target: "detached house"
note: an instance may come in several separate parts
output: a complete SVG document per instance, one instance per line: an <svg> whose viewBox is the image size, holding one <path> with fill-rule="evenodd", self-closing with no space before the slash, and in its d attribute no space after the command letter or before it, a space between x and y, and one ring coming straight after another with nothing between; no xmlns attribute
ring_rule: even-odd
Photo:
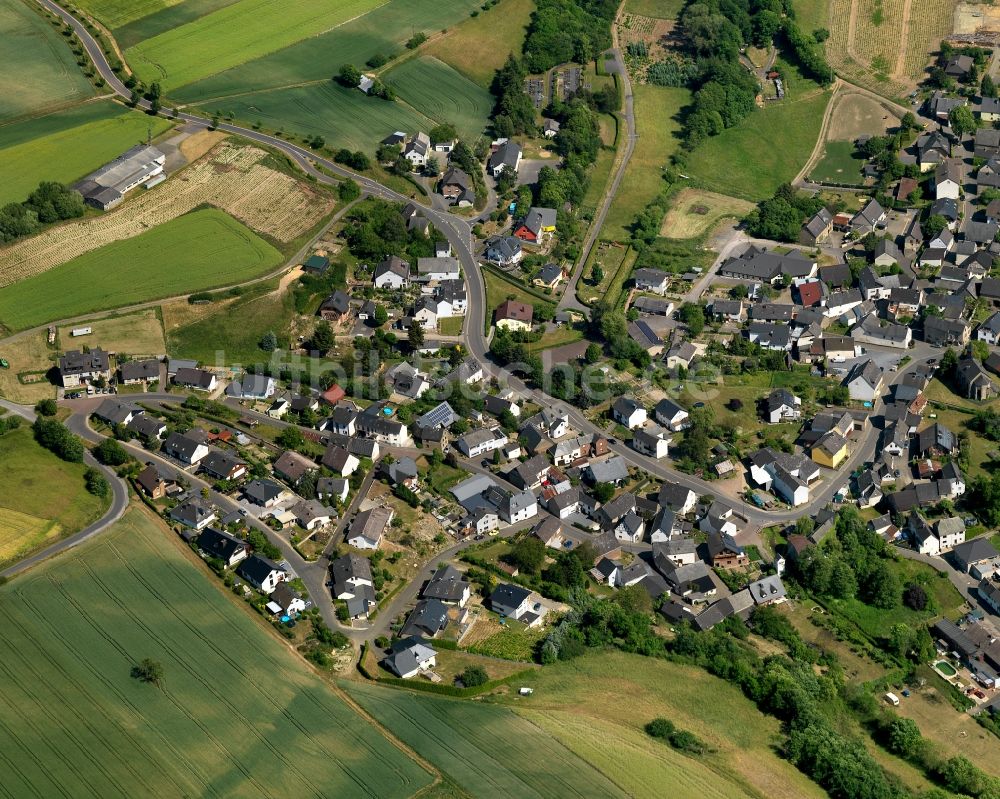
<svg viewBox="0 0 1000 799"><path fill-rule="evenodd" d="M962 169L960 159L947 159L935 168L934 179L935 199L945 198L957 200L959 198L962 186Z"/></svg>
<svg viewBox="0 0 1000 799"><path fill-rule="evenodd" d="M238 572L247 582L263 594L270 595L284 578L285 574L280 566L258 554L254 554L241 565Z"/></svg>
<svg viewBox="0 0 1000 799"><path fill-rule="evenodd" d="M374 285L377 288L399 289L409 284L410 267L409 263L394 255L377 265L374 272Z"/></svg>
<svg viewBox="0 0 1000 799"><path fill-rule="evenodd" d="M109 380L111 376L110 358L108 353L99 348L96 348L84 353L76 350L67 351L59 360L59 371L63 388L74 388L99 379Z"/></svg>
<svg viewBox="0 0 1000 799"><path fill-rule="evenodd" d="M518 171L522 155L522 149L520 145L514 142L506 141L499 146L490 156L488 162L488 169L490 173L494 178L499 177L502 172L506 169L514 172Z"/></svg>
<svg viewBox="0 0 1000 799"><path fill-rule="evenodd" d="M766 398L764 403L765 417L770 424L775 424L787 421L793 421L801 418L801 398L794 395L786 389L778 389Z"/></svg>
<svg viewBox="0 0 1000 799"><path fill-rule="evenodd" d="M500 266L509 266L518 263L523 257L521 240L513 236L498 236L487 241L484 253L485 260Z"/></svg>
<svg viewBox="0 0 1000 799"><path fill-rule="evenodd" d="M645 408L632 398L624 397L619 397L612 405L613 416L615 420L630 430L642 427L647 422L647 412Z"/></svg>
<svg viewBox="0 0 1000 799"><path fill-rule="evenodd" d="M533 306L513 300L507 300L496 308L494 316L496 327L511 330L522 330L527 331L531 329L533 316Z"/></svg>
<svg viewBox="0 0 1000 799"><path fill-rule="evenodd" d="M639 268L633 274L633 278L637 289L641 291L648 291L662 295L666 292L669 282L669 275L665 272L661 270L649 268Z"/></svg>
<svg viewBox="0 0 1000 799"><path fill-rule="evenodd" d="M557 213L555 209L538 207L532 207L528 213L514 229L514 236L529 243L536 244L541 244L546 237L555 231Z"/></svg>
<svg viewBox="0 0 1000 799"><path fill-rule="evenodd" d="M384 533L394 517L394 511L390 508L382 506L359 512L351 523L347 537L347 543L351 546L361 549L378 549Z"/></svg>
<svg viewBox="0 0 1000 799"><path fill-rule="evenodd" d="M657 422L674 432L679 432L690 425L690 417L689 412L672 400L664 398L657 403L654 409L654 416Z"/></svg>

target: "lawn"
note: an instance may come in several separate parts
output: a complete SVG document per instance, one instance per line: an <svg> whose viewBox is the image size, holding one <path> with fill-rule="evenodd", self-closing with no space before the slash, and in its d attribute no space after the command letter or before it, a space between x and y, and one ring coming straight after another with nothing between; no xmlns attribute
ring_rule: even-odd
<svg viewBox="0 0 1000 799"><path fill-rule="evenodd" d="M229 115L248 124L259 123L268 130L279 130L300 135L321 135L329 146L350 148L374 153L382 139L393 131L429 130L436 122L401 102L390 102L367 96L355 89L347 89L332 81L326 81L300 87L262 91L230 98L212 100L199 107L203 113Z"/></svg>
<svg viewBox="0 0 1000 799"><path fill-rule="evenodd" d="M442 335L455 336L461 335L465 319L464 317L448 317L440 320L438 324L439 330Z"/></svg>
<svg viewBox="0 0 1000 799"><path fill-rule="evenodd" d="M43 179L70 184L119 155L133 145L144 142L149 133L156 136L171 128L173 124L162 117L152 118L138 111L129 110L111 101L100 101L85 104L72 109L0 128L0 205L23 200Z"/></svg>
<svg viewBox="0 0 1000 799"><path fill-rule="evenodd" d="M864 162L855 156L855 144L850 141L827 141L824 145L824 152L822 157L813 168L809 177L818 182L846 184L860 184L862 180L861 168Z"/></svg>
<svg viewBox="0 0 1000 799"><path fill-rule="evenodd" d="M36 443L26 422L19 429L0 436L0 482L5 488L0 495L0 564L10 562L59 539L79 531L101 516L108 503L86 491L83 476L86 466L65 462Z"/></svg>
<svg viewBox="0 0 1000 799"><path fill-rule="evenodd" d="M780 184L791 181L810 156L819 134L823 114L831 93L797 74L795 68L779 60L778 66L786 77L787 95L785 100L773 102L751 114L736 126L708 139L690 154L685 172L698 184L707 189L757 202L772 195Z"/></svg>
<svg viewBox="0 0 1000 799"><path fill-rule="evenodd" d="M712 192L685 188L674 197L670 209L664 219L660 232L662 236L677 239L697 238L706 234L724 219L740 220L754 208L752 203Z"/></svg>
<svg viewBox="0 0 1000 799"><path fill-rule="evenodd" d="M0 41L4 41L0 53L0 123L22 116L53 108L93 95L93 89L77 64L68 43L56 28L30 5L18 0L0 0Z"/></svg>
<svg viewBox="0 0 1000 799"><path fill-rule="evenodd" d="M383 80L396 91L400 99L429 118L453 123L462 139L473 141L483 132L493 107L494 99L487 90L474 83L447 64L431 56L420 56L405 61L383 74Z"/></svg>
<svg viewBox="0 0 1000 799"><path fill-rule="evenodd" d="M352 63L361 68L369 58L378 53L393 57L405 52L404 43L416 32L422 30L432 34L468 18L469 13L479 7L479 0L450 0L447 4L430 0L390 0L365 14L321 35L307 38L291 46L192 84L171 94L186 103L201 102L211 98L252 91L289 86L310 80L327 81L345 63Z"/></svg>
<svg viewBox="0 0 1000 799"><path fill-rule="evenodd" d="M628 795L597 770L539 727L509 709L366 684L344 683L347 693L392 733L441 769L448 777L473 796L485 799L501 796L535 799L546 797L623 797Z"/></svg>
<svg viewBox="0 0 1000 799"><path fill-rule="evenodd" d="M515 707L613 779L633 796L661 795L663 785L672 785L672 796L766 796L772 799L805 799L827 795L789 763L779 758L774 748L781 738L779 721L760 713L738 688L700 669L608 650L544 668L525 683L535 689L532 696L524 698L510 695L502 701ZM657 716L668 718L706 741L716 752L699 758L688 758L647 737L641 727ZM613 714L593 698L596 685L615 706Z"/></svg>
<svg viewBox="0 0 1000 799"><path fill-rule="evenodd" d="M328 31L378 6L380 0L339 0L335 3L315 3L308 0L240 0L179 27L173 28L128 49L124 55L143 82L160 81L166 92L291 45L302 39Z"/></svg>
<svg viewBox="0 0 1000 799"><path fill-rule="evenodd" d="M166 529L143 510L132 509L109 533L0 589L7 612L0 665L0 728L6 732L4 751L6 761L5 789L13 795L179 796L262 795L407 797L430 783L431 776L380 733L197 568ZM160 690L131 678L130 669L147 656L162 664L165 680Z"/></svg>
<svg viewBox="0 0 1000 799"><path fill-rule="evenodd" d="M574 343L584 338L584 329L570 324L565 324L559 327L546 331L539 341L528 344L527 348L529 352L538 352Z"/></svg>
<svg viewBox="0 0 1000 799"><path fill-rule="evenodd" d="M147 8L145 15L134 18L125 23L119 22L115 24L113 33L120 47L127 49L145 40L196 20L223 7L231 5L240 0L169 0L165 3L154 0Z"/></svg>
<svg viewBox="0 0 1000 799"><path fill-rule="evenodd" d="M186 214L135 237L104 246L40 274L6 287L0 295L0 322L12 330L20 330L54 320L245 281L270 270L281 262L281 254L247 228L221 211L209 209ZM70 285L74 287L69 293L63 289Z"/></svg>
<svg viewBox="0 0 1000 799"><path fill-rule="evenodd" d="M294 309L291 293L278 294L268 291L263 294L256 292L219 306L210 306L205 315L192 320L174 321L173 304L164 306L164 317L169 351L172 356L195 359L207 363L216 363L217 353L221 353L221 363L247 365L266 361L270 356L257 346L267 331L274 331L281 340L287 340Z"/></svg>
<svg viewBox="0 0 1000 799"><path fill-rule="evenodd" d="M88 320L86 325L92 329L92 333L83 337L75 338L71 336L71 330L79 325L68 325L57 328L57 345L66 348L86 344L92 347L99 346L110 352L135 356L161 356L167 352L162 325L157 309L146 309L134 313L92 321Z"/></svg>
<svg viewBox="0 0 1000 799"><path fill-rule="evenodd" d="M459 23L444 36L430 43L424 51L445 62L482 87L488 89L496 72L511 52L520 55L522 48L530 15L534 8L533 0L502 0L497 5ZM483 47L483 42L489 42L489 47Z"/></svg>
<svg viewBox="0 0 1000 799"><path fill-rule="evenodd" d="M428 465L429 469L427 480L431 490L440 495L452 498L448 491L462 480L468 477L468 473L460 469L452 467L443 462L437 463L430 461Z"/></svg>
<svg viewBox="0 0 1000 799"><path fill-rule="evenodd" d="M629 238L627 229L641 210L666 187L660 174L679 145L676 134L680 127L678 116L680 110L690 102L690 92L685 89L636 84L633 88L637 132L639 136L617 193L601 232L601 238L620 241Z"/></svg>

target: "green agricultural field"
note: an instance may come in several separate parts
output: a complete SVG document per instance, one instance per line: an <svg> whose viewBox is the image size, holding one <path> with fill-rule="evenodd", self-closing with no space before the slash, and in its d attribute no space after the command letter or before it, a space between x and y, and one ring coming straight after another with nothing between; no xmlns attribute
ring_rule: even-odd
<svg viewBox="0 0 1000 799"><path fill-rule="evenodd" d="M173 124L162 117L152 118L138 111L129 110L107 100L86 104L70 110L0 128L0 204L23 200L44 179L70 184L117 156L130 147L145 140L148 133L156 136L171 128ZM5 134L21 142L11 146L3 146ZM77 123L81 117L88 118L87 122ZM66 127L59 128L59 121L65 122ZM52 133L41 133L47 129L53 129Z"/></svg>
<svg viewBox="0 0 1000 799"><path fill-rule="evenodd" d="M135 237L101 247L45 272L7 287L0 294L0 322L12 330L29 328L50 321L245 281L258 276L277 266L282 260L281 253L244 226L221 211L208 209L186 214Z"/></svg>
<svg viewBox="0 0 1000 799"><path fill-rule="evenodd" d="M0 564L8 563L59 539L79 531L100 517L108 503L86 491L83 475L86 466L65 462L36 443L26 422L19 429L0 436L0 481L5 488L0 494Z"/></svg>
<svg viewBox="0 0 1000 799"><path fill-rule="evenodd" d="M808 34L820 28L830 29L828 0L793 0L792 4L797 22L802 30Z"/></svg>
<svg viewBox="0 0 1000 799"><path fill-rule="evenodd" d="M386 83L395 89L401 99L431 119L454 123L461 137L474 141L483 131L489 118L494 101L489 92L471 81L443 62L429 56L422 56L406 61L383 75Z"/></svg>
<svg viewBox="0 0 1000 799"><path fill-rule="evenodd" d="M432 777L360 715L194 565L164 527L144 510L133 509L107 534L0 588L7 614L0 654L0 722L5 791L12 796L199 796L276 795L330 797L409 797L431 783ZM162 664L164 681L160 688L132 679L130 669L145 657Z"/></svg>
<svg viewBox="0 0 1000 799"><path fill-rule="evenodd" d="M392 733L442 770L448 777L471 795L484 799L507 796L529 799L583 797L623 797L628 794L550 735L508 709L365 684L343 684L348 694Z"/></svg>
<svg viewBox="0 0 1000 799"><path fill-rule="evenodd" d="M93 95L93 88L80 69L67 41L56 27L22 0L0 0L0 41L4 42L0 50L0 123L22 116L57 107Z"/></svg>
<svg viewBox="0 0 1000 799"><path fill-rule="evenodd" d="M121 48L127 49L145 40L194 21L219 9L240 1L238 0L180 0L182 1L152 11L143 16L134 19L113 30L115 38ZM156 5L163 6L163 2Z"/></svg>
<svg viewBox="0 0 1000 799"><path fill-rule="evenodd" d="M778 65L785 76L788 93L785 100L772 102L754 112L735 127L707 140L690 154L685 172L699 185L710 190L756 202L772 195L779 185L792 180L808 159L816 143L830 92L799 76L794 68L779 60Z"/></svg>
<svg viewBox="0 0 1000 799"><path fill-rule="evenodd" d="M478 0L451 0L447 3L430 0L390 0L365 14L321 35L305 39L291 46L184 87L171 94L184 103L199 103L215 97L294 85L310 80L325 81L335 74L343 63L352 63L361 68L369 58L378 53L391 57L405 52L404 43L417 31L425 31L430 35L468 17L469 12L479 6Z"/></svg>
<svg viewBox="0 0 1000 799"><path fill-rule="evenodd" d="M509 53L520 54L531 14L535 7L533 0L502 0L497 5L462 22L443 36L428 45L424 51L445 62L482 87L488 89L496 72L502 65ZM482 45L488 41L488 48Z"/></svg>
<svg viewBox="0 0 1000 799"><path fill-rule="evenodd" d="M601 233L602 239L622 241L628 239L628 227L643 208L658 195L665 186L660 173L680 144L676 134L680 127L678 116L680 111L690 100L690 93L687 89L671 88L638 84L633 86L636 123L639 138Z"/></svg>
<svg viewBox="0 0 1000 799"><path fill-rule="evenodd" d="M114 29L133 21L183 2L183 0L76 0L75 5L99 20L108 27Z"/></svg>
<svg viewBox="0 0 1000 799"><path fill-rule="evenodd" d="M761 713L738 688L697 668L608 650L545 667L524 682L535 689L531 697L508 696L499 700L526 716L608 776L632 796L661 796L663 785L671 785L675 796L736 797L765 796L771 799L818 799L827 795L796 768L778 756L775 749L781 739L780 722ZM665 717L707 742L714 751L700 758L687 757L646 736L641 727L655 717ZM614 697L617 712L610 714L590 699L597 684L604 695Z"/></svg>
<svg viewBox="0 0 1000 799"><path fill-rule="evenodd" d="M642 16L665 19L672 19L676 18L684 4L681 0L626 0L625 7L625 12Z"/></svg>
<svg viewBox="0 0 1000 799"><path fill-rule="evenodd" d="M380 4L379 0L339 0L335 3L317 3L310 0L242 0L144 41L126 51L126 58L143 82L160 81L166 92L291 45L300 40L332 29Z"/></svg>
<svg viewBox="0 0 1000 799"><path fill-rule="evenodd" d="M864 161L854 155L855 149L854 143L849 141L827 141L824 145L824 154L820 161L813 168L809 177L816 181L843 184L860 184L862 180L861 169Z"/></svg>
<svg viewBox="0 0 1000 799"><path fill-rule="evenodd" d="M347 89L328 79L322 83L296 88L269 90L226 99L213 100L197 108L203 113L231 114L238 120L248 123L260 122L265 129L323 136L329 146L357 149L373 153L382 139L395 130L428 130L436 122L398 102L390 102L367 96L355 89Z"/></svg>

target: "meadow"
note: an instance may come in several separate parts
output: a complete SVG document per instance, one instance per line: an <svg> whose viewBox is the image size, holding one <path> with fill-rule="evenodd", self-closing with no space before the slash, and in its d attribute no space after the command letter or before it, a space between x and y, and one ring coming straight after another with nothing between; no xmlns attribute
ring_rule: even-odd
<svg viewBox="0 0 1000 799"><path fill-rule="evenodd" d="M822 157L813 167L809 176L813 181L843 184L861 184L863 160L855 156L855 144L851 141L827 141L824 145L824 152Z"/></svg>
<svg viewBox="0 0 1000 799"><path fill-rule="evenodd" d="M201 17L240 0L181 0L171 4L155 3L159 8L152 8L143 15L115 25L113 32L116 40L121 48L127 49L145 40L194 21Z"/></svg>
<svg viewBox="0 0 1000 799"><path fill-rule="evenodd" d="M138 236L104 246L40 274L6 287L0 295L0 323L14 331L32 327L50 321L241 282L259 276L277 266L282 260L281 253L244 226L221 211L208 209L190 213L160 225Z"/></svg>
<svg viewBox="0 0 1000 799"><path fill-rule="evenodd" d="M107 534L0 588L8 612L0 654L0 738L5 766L4 789L11 795L59 795L111 797L277 795L337 797L408 797L430 784L433 777L375 729L303 663L206 577L161 524L141 509L132 509ZM131 678L131 667L147 656L162 665L165 680L160 688Z"/></svg>
<svg viewBox="0 0 1000 799"><path fill-rule="evenodd" d="M79 100L94 95L93 89L78 66L68 43L57 28L22 0L0 0L0 39L3 43L0 53L0 123Z"/></svg>
<svg viewBox="0 0 1000 799"><path fill-rule="evenodd" d="M98 101L44 117L0 127L0 205L23 200L43 179L71 184L120 154L133 145L144 141L149 133L156 136L170 129L173 123L161 117L152 118L138 111L132 111L110 101ZM4 140L17 142L7 145Z"/></svg>
<svg viewBox="0 0 1000 799"><path fill-rule="evenodd" d="M679 141L676 135L680 127L677 114L690 100L690 92L685 89L636 84L633 88L637 132L639 136L613 203L601 232L602 239L622 241L629 238L628 228L642 209L666 187L661 177L662 169L668 164L670 156L678 149Z"/></svg>
<svg viewBox="0 0 1000 799"><path fill-rule="evenodd" d="M396 91L401 100L433 119L454 124L460 136L472 142L484 131L494 103L492 95L445 63L430 56L420 56L405 61L384 74L383 80Z"/></svg>
<svg viewBox="0 0 1000 799"><path fill-rule="evenodd" d="M279 130L300 135L321 135L329 145L374 152L382 138L397 130L428 130L436 122L399 102L390 102L367 96L355 89L347 89L329 79L321 83L294 88L256 92L231 98L212 100L197 108L203 113L229 115L249 123L261 123L267 130Z"/></svg>
<svg viewBox="0 0 1000 799"><path fill-rule="evenodd" d="M361 68L369 58L378 53L391 58L405 52L404 44L415 31L425 30L432 35L466 18L480 4L474 0L454 0L446 4L429 0L390 0L363 15L325 33L305 39L283 49L183 87L171 94L185 103L199 103L211 98L244 92L289 86L311 80L328 80L343 63L352 63ZM426 47L431 47L435 41L446 42L450 36L432 40ZM460 25L454 29L456 33L462 29Z"/></svg>
<svg viewBox="0 0 1000 799"><path fill-rule="evenodd" d="M608 650L544 668L527 683L535 689L532 697L509 696L500 700L544 729L611 778L632 796L658 795L660 785L673 785L673 796L766 796L772 799L818 799L827 795L774 750L781 737L779 722L761 713L737 688L697 668ZM648 737L641 727L657 716L667 718L706 741L715 751L700 758L687 757ZM592 701L595 684L613 702L615 713Z"/></svg>
<svg viewBox="0 0 1000 799"><path fill-rule="evenodd" d="M537 726L506 708L385 688L368 684L345 683L343 687L351 697L394 735L438 767L454 782L474 797L516 796L520 799L541 799L545 797L623 797L628 795L597 770Z"/></svg>
<svg viewBox="0 0 1000 799"><path fill-rule="evenodd" d="M660 230L661 236L678 239L696 238L706 234L724 219L742 219L755 206L745 201L712 192L707 192L696 189L683 189L674 199Z"/></svg>
<svg viewBox="0 0 1000 799"><path fill-rule="evenodd" d="M675 19L681 10L684 4L682 0L626 0L625 9L627 13L647 17L665 19Z"/></svg>
<svg viewBox="0 0 1000 799"><path fill-rule="evenodd" d="M79 531L101 516L108 503L86 491L83 476L85 465L65 462L35 442L29 426L25 423L18 429L0 436L0 479L5 490L0 494L0 565L16 560L61 538Z"/></svg>
<svg viewBox="0 0 1000 799"><path fill-rule="evenodd" d="M531 12L535 9L532 0L502 0L498 4L460 23L443 36L426 45L423 51L445 62L482 87L488 89L496 72L503 64L509 53L521 53ZM482 42L489 42L489 46L484 48Z"/></svg>
<svg viewBox="0 0 1000 799"><path fill-rule="evenodd" d="M815 83L800 76L795 68L779 60L778 66L786 77L787 94L784 100L772 102L752 113L738 124L707 140L690 153L685 171L698 185L706 189L756 202L771 196L779 185L792 180L810 156L820 131L823 115L831 94Z"/></svg>
<svg viewBox="0 0 1000 799"><path fill-rule="evenodd" d="M75 338L71 336L71 331L80 325L74 324L57 327L57 344L64 348L85 343L91 346L99 346L108 351L122 355L139 356L159 356L167 353L162 323L157 308L148 308L136 312L94 320L88 320L86 326L91 327L92 333L84 338Z"/></svg>
<svg viewBox="0 0 1000 799"><path fill-rule="evenodd" d="M315 3L308 0L241 0L142 42L126 50L126 58L140 79L146 82L160 81L166 92L291 45L300 40L332 29L380 5L380 0L339 0L335 3Z"/></svg>

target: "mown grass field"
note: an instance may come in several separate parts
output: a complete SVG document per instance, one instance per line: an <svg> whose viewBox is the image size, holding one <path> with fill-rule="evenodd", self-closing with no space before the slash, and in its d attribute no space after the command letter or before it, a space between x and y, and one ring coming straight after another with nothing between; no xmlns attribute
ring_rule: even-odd
<svg viewBox="0 0 1000 799"><path fill-rule="evenodd" d="M663 785L670 785L674 796L765 796L771 799L817 799L827 795L773 750L781 738L779 722L759 712L740 690L700 669L617 652L601 652L544 668L525 683L535 689L531 697L508 696L501 701L528 717L604 773L633 796L660 796ZM698 758L687 757L648 737L641 727L657 716L669 718L681 728L692 731L717 751ZM608 714L606 704L593 701L595 685L616 709Z"/></svg>
<svg viewBox="0 0 1000 799"><path fill-rule="evenodd" d="M537 726L506 708L385 688L368 684L343 684L347 693L391 732L441 769L448 777L473 796L488 799L499 796L539 799L543 797L623 797L628 795L597 770Z"/></svg>
<svg viewBox="0 0 1000 799"><path fill-rule="evenodd" d="M0 128L0 205L23 200L43 179L71 184L134 145L145 141L148 132L156 136L172 128L172 123L162 117L152 118L138 111L131 111L109 101L89 103L69 111L6 126L12 129ZM4 146L5 133L16 144Z"/></svg>
<svg viewBox="0 0 1000 799"><path fill-rule="evenodd" d="M683 189L674 199L661 227L661 236L678 239L697 238L707 233L724 219L741 219L754 207L751 203L724 195L693 189Z"/></svg>
<svg viewBox="0 0 1000 799"><path fill-rule="evenodd" d="M660 174L679 145L676 134L680 127L677 114L690 100L690 91L683 89L635 84L633 88L637 132L639 136L614 202L611 207L600 235L603 239L623 241L628 238L628 229L637 215L665 186Z"/></svg>
<svg viewBox="0 0 1000 799"><path fill-rule="evenodd" d="M380 5L379 0L339 0L335 3L316 3L309 0L241 0L139 43L126 51L126 59L144 82L160 81L166 92L291 45L300 40L329 30Z"/></svg>
<svg viewBox="0 0 1000 799"><path fill-rule="evenodd" d="M157 309L151 308L127 314L96 320L88 320L86 326L91 327L92 333L85 337L75 338L71 337L71 332L78 324L65 325L57 328L57 343L63 348L84 343L90 346L100 346L105 350L123 355L141 356L148 355L161 355L167 353L162 324Z"/></svg>
<svg viewBox="0 0 1000 799"><path fill-rule="evenodd" d="M831 182L841 184L860 184L862 180L861 168L863 164L862 160L854 156L855 147L853 142L847 141L827 141L824 145L824 152L823 156L812 169L810 176L813 180L821 182Z"/></svg>
<svg viewBox="0 0 1000 799"><path fill-rule="evenodd" d="M281 130L298 134L323 136L329 145L374 152L380 140L395 130L428 130L436 122L399 102L388 102L365 95L356 89L347 89L331 81L301 87L258 92L231 98L212 100L199 107L203 113L233 114L236 119L251 123L260 122L267 130Z"/></svg>
<svg viewBox="0 0 1000 799"><path fill-rule="evenodd" d="M283 257L277 250L240 223L218 210L206 209L181 216L136 237L104 246L40 274L6 287L0 295L0 323L12 330L20 330L54 320L240 282L253 278L278 265Z"/></svg>
<svg viewBox="0 0 1000 799"><path fill-rule="evenodd" d="M828 0L793 0L792 5L795 12L796 21L804 32L811 33L817 29L829 27L829 13Z"/></svg>
<svg viewBox="0 0 1000 799"><path fill-rule="evenodd" d="M625 9L627 13L648 17L667 19L675 19L684 5L683 0L626 0Z"/></svg>
<svg viewBox="0 0 1000 799"><path fill-rule="evenodd" d="M793 67L779 61L782 71L787 77L787 95L785 100L773 102L754 112L735 127L731 128L701 144L690 154L685 172L700 186L706 189L756 202L772 195L779 185L792 180L808 159L819 135L823 114L831 93L798 75Z"/></svg>
<svg viewBox="0 0 1000 799"><path fill-rule="evenodd" d="M444 36L436 40L425 48L425 52L445 62L487 90L496 72L502 65L510 52L520 54L525 37L530 15L534 8L534 0L502 0L497 5L458 24Z"/></svg>
<svg viewBox="0 0 1000 799"><path fill-rule="evenodd" d="M94 91L78 66L68 43L58 29L22 0L0 0L0 41L4 42L0 50L0 123L91 96Z"/></svg>
<svg viewBox="0 0 1000 799"><path fill-rule="evenodd" d="M473 141L482 133L488 121L494 101L488 91L470 80L445 63L431 56L421 56L405 61L384 74L383 80L394 89L402 100L430 118L453 123L462 138Z"/></svg>
<svg viewBox="0 0 1000 799"><path fill-rule="evenodd" d="M19 429L0 436L0 480L5 489L0 494L0 564L10 562L62 537L75 533L100 517L108 503L86 491L83 476L85 465L65 462L36 443L28 424L24 422Z"/></svg>
<svg viewBox="0 0 1000 799"><path fill-rule="evenodd" d="M8 615L0 651L0 739L4 740L5 788L11 795L176 796L293 795L335 797L408 797L430 783L432 776L386 739L194 566L168 537L172 535L142 510L132 509L109 533L0 589ZM146 656L162 664L164 675L162 689L130 678L130 669Z"/></svg>
<svg viewBox="0 0 1000 799"><path fill-rule="evenodd" d="M180 2L167 3L159 2L149 6L160 6L151 10L142 16L134 18L126 23L119 23L114 26L114 35L120 47L126 49L140 42L194 21L203 16L240 0L180 0Z"/></svg>

